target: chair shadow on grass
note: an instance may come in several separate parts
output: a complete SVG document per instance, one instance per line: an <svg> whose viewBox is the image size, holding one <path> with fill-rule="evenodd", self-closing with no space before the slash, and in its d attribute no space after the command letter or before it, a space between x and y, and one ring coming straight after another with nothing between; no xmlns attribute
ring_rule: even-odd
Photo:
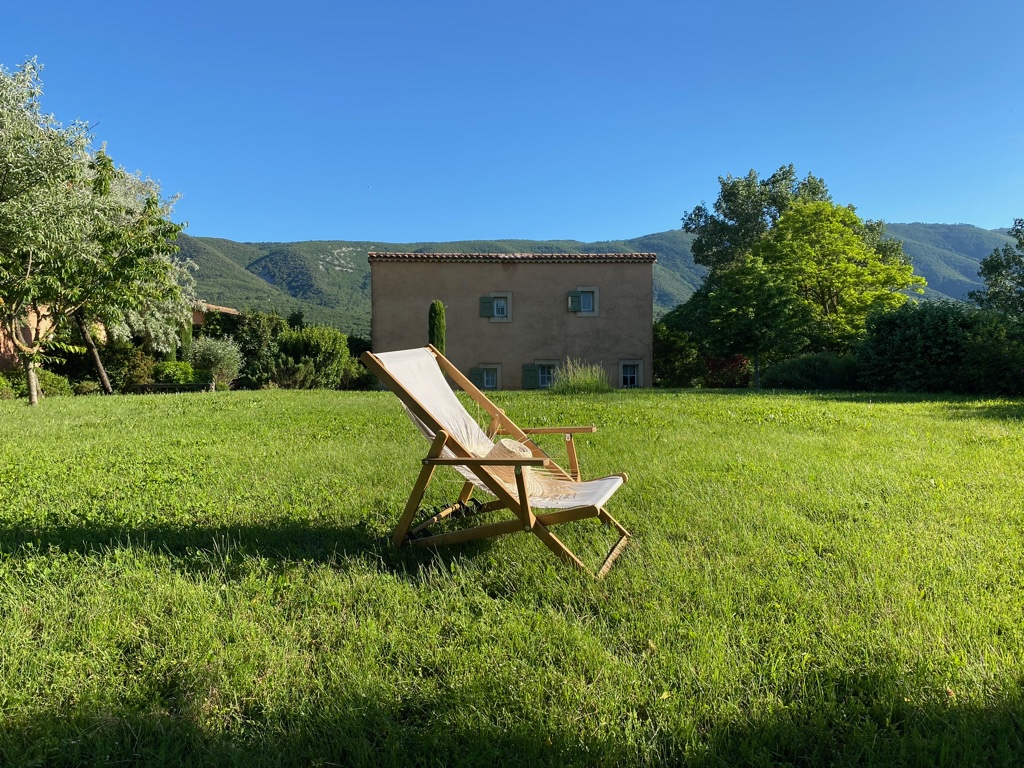
<svg viewBox="0 0 1024 768"><path fill-rule="evenodd" d="M295 562L306 562L344 569L360 564L381 570L400 577L414 577L426 566L439 561L447 565L449 560L484 552L491 542L474 542L441 551L410 547L396 548L391 544L389 532L378 531L365 521L339 525L288 520L255 525L233 524L218 526L182 526L167 524L114 525L90 522L54 524L42 527L0 522L0 553L9 557L32 556L55 549L62 552L101 556L114 550L127 549L157 553L171 558L173 567L179 570L208 573L213 570L230 575L244 570L246 558L259 558L284 565Z"/></svg>
<svg viewBox="0 0 1024 768"><path fill-rule="evenodd" d="M984 706L957 705L955 701L907 702L890 679L859 675L817 681L824 686L837 685L830 702L809 701L830 694L816 691L807 703L796 701L767 718L736 716L743 724L699 722L681 728L651 710L624 712L618 723L597 726L568 712L564 718L524 708L513 698L504 706L482 701L485 689L472 680L442 687L360 692L323 689L323 704L290 711L262 712L255 703L221 722L201 712L202 703L190 697L188 682L163 679L149 704L119 709L78 703L73 709L7 717L0 722L0 765L248 766L337 765L355 766L478 765L527 766L563 765L802 766L835 765L910 766L1020 765L1024 757L1024 714L1020 695Z"/></svg>

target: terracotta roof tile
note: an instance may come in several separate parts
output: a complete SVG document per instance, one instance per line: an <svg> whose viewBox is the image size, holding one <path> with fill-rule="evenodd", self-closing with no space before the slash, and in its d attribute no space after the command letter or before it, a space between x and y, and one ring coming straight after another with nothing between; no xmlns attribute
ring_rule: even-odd
<svg viewBox="0 0 1024 768"><path fill-rule="evenodd" d="M431 253L369 252L368 262L404 262L421 263L444 262L483 263L521 262L530 263L655 263L656 253L478 253Z"/></svg>

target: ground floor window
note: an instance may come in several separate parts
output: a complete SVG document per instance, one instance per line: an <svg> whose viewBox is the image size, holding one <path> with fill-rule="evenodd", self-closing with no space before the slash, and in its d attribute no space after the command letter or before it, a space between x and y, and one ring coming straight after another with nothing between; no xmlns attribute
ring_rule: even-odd
<svg viewBox="0 0 1024 768"><path fill-rule="evenodd" d="M501 388L501 366L498 364L487 364L486 363L471 369L469 379L478 388L482 390L496 390Z"/></svg>
<svg viewBox="0 0 1024 768"><path fill-rule="evenodd" d="M553 381L555 366L548 364L538 364L538 384L540 388L548 388L552 385Z"/></svg>
<svg viewBox="0 0 1024 768"><path fill-rule="evenodd" d="M642 361L638 360L622 360L619 364L619 386L622 388L634 388L643 386Z"/></svg>
<svg viewBox="0 0 1024 768"><path fill-rule="evenodd" d="M549 388L553 385L555 373L560 361L553 359L542 359L522 365L522 389L544 389Z"/></svg>

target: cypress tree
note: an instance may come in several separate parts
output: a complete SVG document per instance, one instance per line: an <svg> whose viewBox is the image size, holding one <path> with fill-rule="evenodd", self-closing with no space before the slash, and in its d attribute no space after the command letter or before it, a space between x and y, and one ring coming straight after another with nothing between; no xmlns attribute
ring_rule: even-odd
<svg viewBox="0 0 1024 768"><path fill-rule="evenodd" d="M445 339L446 331L445 308L443 303L439 300L434 300L430 306L428 318L428 340L443 356L445 353Z"/></svg>

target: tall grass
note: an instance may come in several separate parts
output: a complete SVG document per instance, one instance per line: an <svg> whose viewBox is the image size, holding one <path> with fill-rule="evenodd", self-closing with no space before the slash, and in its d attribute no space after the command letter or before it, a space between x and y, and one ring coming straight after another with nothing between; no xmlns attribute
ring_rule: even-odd
<svg viewBox="0 0 1024 768"><path fill-rule="evenodd" d="M555 368L552 384L547 391L557 395L599 394L612 391L606 370L600 364L588 364L582 361L570 358Z"/></svg>
<svg viewBox="0 0 1024 768"><path fill-rule="evenodd" d="M497 402L522 426L596 423L600 431L578 439L584 475L630 474L608 507L634 534L634 542L605 580L598 583L559 564L534 536L522 534L436 552L393 549L387 541L427 448L390 393L266 392L44 400L39 409L0 401L0 764L9 765L951 765L1014 765L1024 758L1021 682L1024 678L1024 503L1024 410L1017 402L633 391L592 399L498 392ZM610 534L592 521L558 529L589 563L597 565ZM430 488L427 504L454 498L461 484L452 472Z"/></svg>

